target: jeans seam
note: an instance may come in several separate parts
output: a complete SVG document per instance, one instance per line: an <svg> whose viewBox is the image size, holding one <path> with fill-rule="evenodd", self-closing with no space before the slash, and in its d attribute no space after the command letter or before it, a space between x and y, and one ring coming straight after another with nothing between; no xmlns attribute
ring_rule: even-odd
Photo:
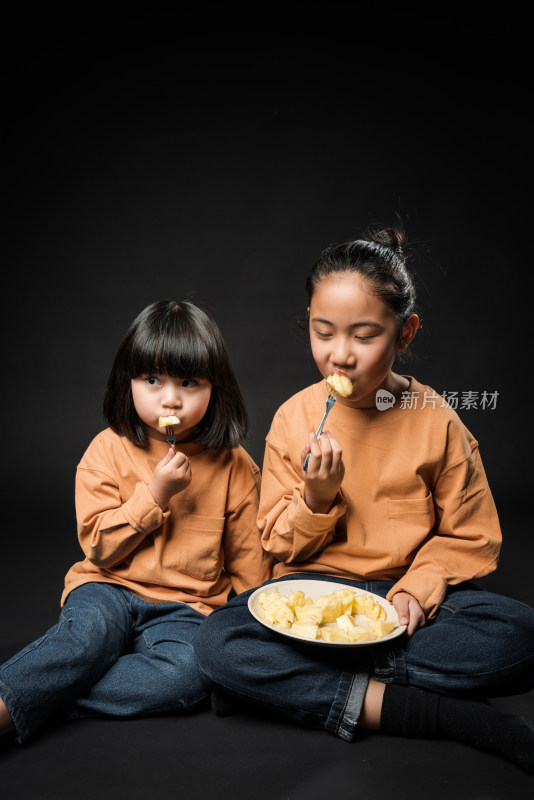
<svg viewBox="0 0 534 800"><path fill-rule="evenodd" d="M355 678L355 674L352 674L349 687L345 697L345 701L339 715L335 730L335 733L337 736L344 720L344 715L346 711L349 699L354 683Z"/></svg>

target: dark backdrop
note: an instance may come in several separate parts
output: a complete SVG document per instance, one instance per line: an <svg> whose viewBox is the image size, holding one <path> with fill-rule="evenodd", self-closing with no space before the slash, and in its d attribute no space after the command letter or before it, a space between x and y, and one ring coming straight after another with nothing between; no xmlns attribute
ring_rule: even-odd
<svg viewBox="0 0 534 800"><path fill-rule="evenodd" d="M73 489L75 466L92 437L102 428L101 398L113 356L130 320L147 304L159 298L192 299L212 311L223 332L250 411L249 451L261 466L264 436L281 401L318 377L297 322L306 305L304 278L325 245L352 237L369 224L393 222L400 215L418 252L414 260L423 326L414 346L416 360L404 369L439 391L498 392L496 408L459 411L477 439L503 520L508 569L500 587L531 600L526 569L534 554L525 529L530 478L528 456L529 402L524 381L529 347L525 280L529 271L527 83L521 21L440 18L422 14L415 22L391 13L370 23L350 15L351 4L331 4L329 12L298 19L258 6L256 18L227 19L208 5L197 16L153 14L118 22L77 19L17 21L7 28L4 147L6 199L3 284L4 419L2 468L6 505L0 587L5 635L30 639L55 620L64 572L80 555L75 532Z"/></svg>

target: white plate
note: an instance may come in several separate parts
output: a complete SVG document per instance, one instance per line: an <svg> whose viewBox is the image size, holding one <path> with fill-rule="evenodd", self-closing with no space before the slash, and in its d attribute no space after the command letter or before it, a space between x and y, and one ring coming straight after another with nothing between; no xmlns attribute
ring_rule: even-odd
<svg viewBox="0 0 534 800"><path fill-rule="evenodd" d="M330 581L311 579L300 579L294 580L288 579L263 586L255 590L248 600L248 608L256 620L271 630L280 634L296 640L314 645L337 647L358 647L379 644L400 636L406 629L405 625L400 626L396 608L384 598L374 593L359 589L353 586ZM265 619L262 608L259 604L259 596L263 591L270 592L276 587L281 595L288 595L297 591L303 591L306 597L310 597L314 601L324 595L328 595L340 589L348 588L356 594L365 594L370 596L383 607L386 614L386 620L395 622L396 626L392 632L381 638L371 641L349 642L329 642L319 639L311 639L297 635L277 625L273 625Z"/></svg>

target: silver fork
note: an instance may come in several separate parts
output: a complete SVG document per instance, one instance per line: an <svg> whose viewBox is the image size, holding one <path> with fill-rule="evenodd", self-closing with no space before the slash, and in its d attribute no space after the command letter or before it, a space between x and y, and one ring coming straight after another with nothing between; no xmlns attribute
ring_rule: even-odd
<svg viewBox="0 0 534 800"><path fill-rule="evenodd" d="M173 447L175 446L176 440L173 426L172 425L168 425L165 429L166 433L166 438L169 444Z"/></svg>
<svg viewBox="0 0 534 800"><path fill-rule="evenodd" d="M324 415L318 429L316 433L317 440L321 434L327 417L330 411L334 405L336 401L338 393L333 389L331 389L327 398L326 403L326 407ZM311 453L308 453L304 461L303 470L307 471Z"/></svg>

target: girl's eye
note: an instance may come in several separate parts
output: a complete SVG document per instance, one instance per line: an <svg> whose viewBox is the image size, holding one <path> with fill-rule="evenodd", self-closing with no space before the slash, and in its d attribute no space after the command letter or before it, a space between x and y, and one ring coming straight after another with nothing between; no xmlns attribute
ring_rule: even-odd
<svg viewBox="0 0 534 800"><path fill-rule="evenodd" d="M197 386L199 382L195 379L184 379L182 382L182 386L185 388L193 388Z"/></svg>
<svg viewBox="0 0 534 800"><path fill-rule="evenodd" d="M159 378L155 376L149 376L144 380L150 385L158 385L160 382Z"/></svg>
<svg viewBox="0 0 534 800"><path fill-rule="evenodd" d="M376 337L373 336L375 335L370 335L368 336L356 336L355 338L359 340L360 341L368 341Z"/></svg>
<svg viewBox="0 0 534 800"><path fill-rule="evenodd" d="M331 337L331 333L327 332L316 330L315 332L318 337L322 339L326 339Z"/></svg>

